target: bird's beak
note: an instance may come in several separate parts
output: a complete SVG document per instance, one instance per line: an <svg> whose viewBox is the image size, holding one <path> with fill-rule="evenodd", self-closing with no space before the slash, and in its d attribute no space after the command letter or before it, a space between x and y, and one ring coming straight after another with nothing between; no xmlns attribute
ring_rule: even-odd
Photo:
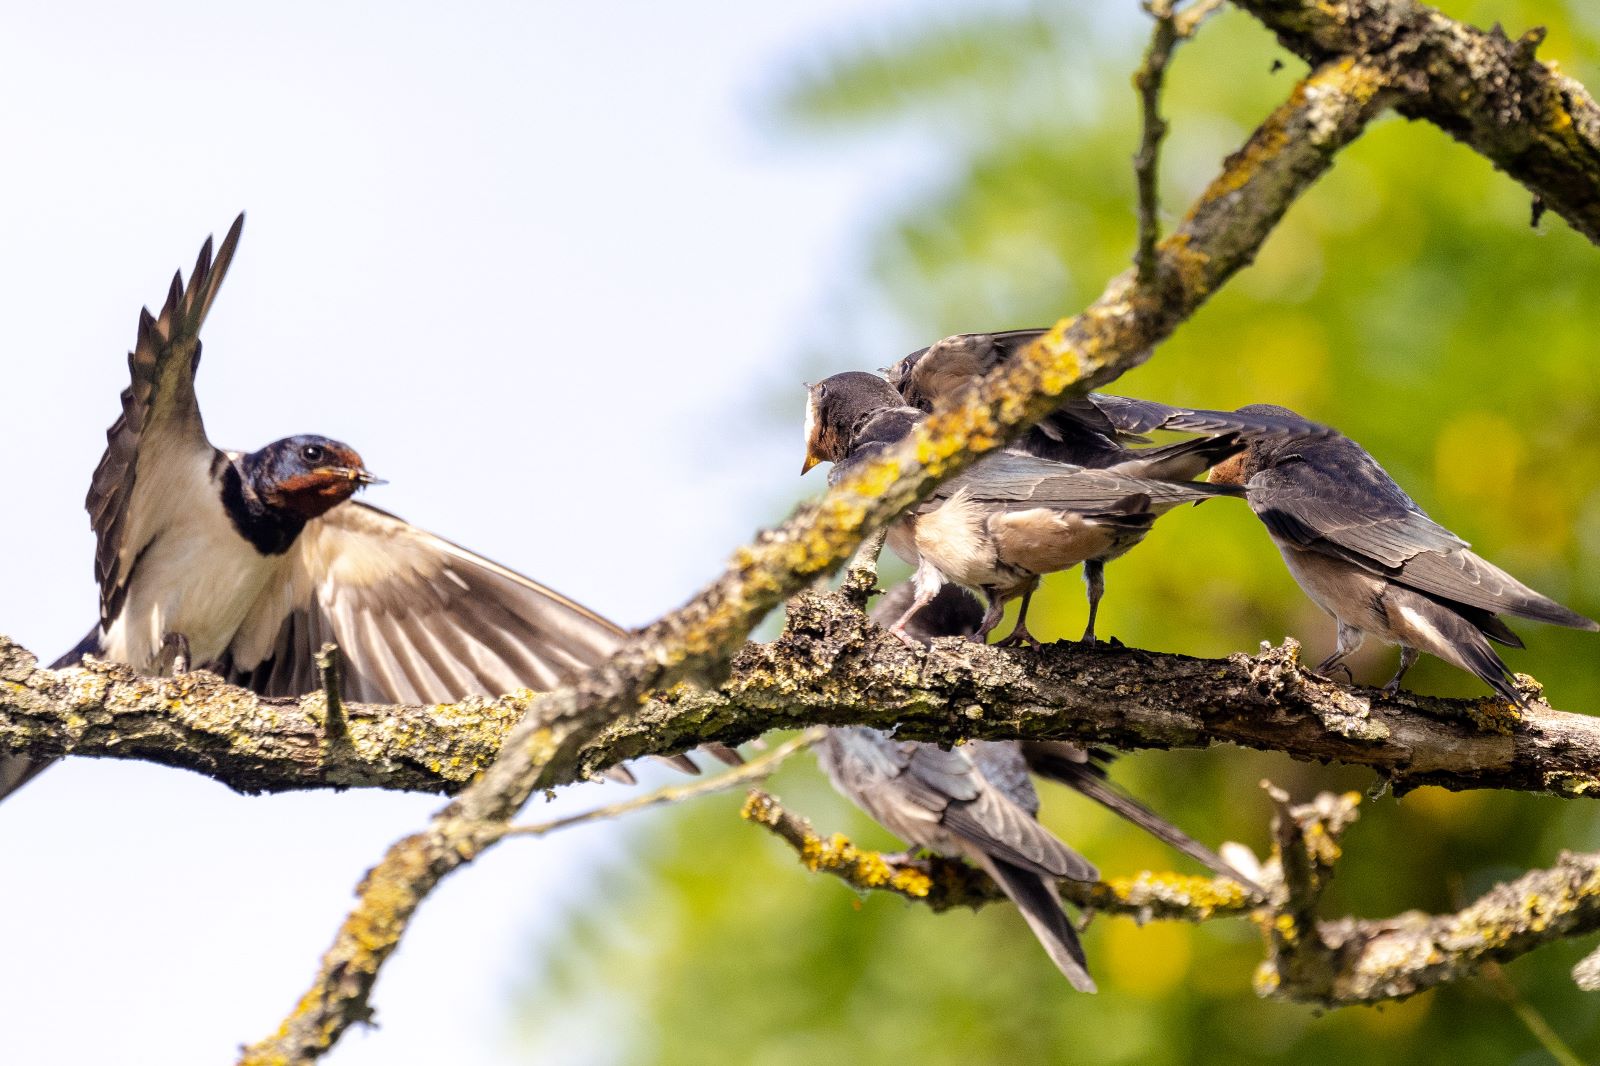
<svg viewBox="0 0 1600 1066"><path fill-rule="evenodd" d="M374 476L363 467L332 467L330 472L340 477L356 483L361 487L387 484L387 480Z"/></svg>
<svg viewBox="0 0 1600 1066"><path fill-rule="evenodd" d="M815 387L809 385L804 429L806 445L806 454L801 472L802 476L824 459L818 452L819 425Z"/></svg>

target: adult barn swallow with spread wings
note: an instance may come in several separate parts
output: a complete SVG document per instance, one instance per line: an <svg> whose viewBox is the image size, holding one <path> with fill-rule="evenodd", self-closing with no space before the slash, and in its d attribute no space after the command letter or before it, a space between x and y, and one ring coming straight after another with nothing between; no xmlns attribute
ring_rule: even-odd
<svg viewBox="0 0 1600 1066"><path fill-rule="evenodd" d="M206 435L193 383L201 352L199 333L232 260L244 220L240 215L213 256L208 238L186 286L175 276L159 316L143 310L129 363L131 379L86 500L97 542L95 570L100 590L100 621L80 644L55 664L59 669L92 654L149 674L200 665L267 696L294 696L319 687L316 653L329 641L341 648L345 696L366 702L431 703L561 685L606 657L625 639L626 631L547 587L351 497L376 481L353 448L312 434L285 438L252 453L219 450ZM15 789L46 764L20 756L0 758L0 798Z"/></svg>
<svg viewBox="0 0 1600 1066"><path fill-rule="evenodd" d="M1342 435L1323 439L1254 440L1246 451L1211 470L1212 482L1243 486L1248 503L1265 524L1293 576L1314 602L1337 621L1337 647L1316 669L1328 672L1360 647L1367 635L1401 647L1399 668L1385 689L1394 692L1423 650L1479 677L1503 698L1522 708L1527 701L1510 680L1510 672L1489 641L1521 649L1523 642L1496 616L1501 613L1578 629L1600 630L1600 624L1545 597L1471 551L1468 543L1431 519L1360 445ZM1240 410L1249 415L1293 415L1281 406L1253 405Z"/></svg>

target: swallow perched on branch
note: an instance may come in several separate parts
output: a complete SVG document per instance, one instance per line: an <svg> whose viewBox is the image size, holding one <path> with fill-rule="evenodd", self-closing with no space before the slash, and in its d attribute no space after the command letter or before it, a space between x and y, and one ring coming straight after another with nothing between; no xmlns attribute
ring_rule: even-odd
<svg viewBox="0 0 1600 1066"><path fill-rule="evenodd" d="M925 742L897 741L882 732L861 726L831 729L818 750L819 761L839 792L909 845L972 861L987 872L1019 909L1057 967L1082 991L1094 991L1082 946L1054 887L1058 879L1097 880L1093 866L1037 822L1039 802L1028 771L1057 779L1213 869L1255 891L1260 890L1211 851L1112 785L1104 776L1105 755L1062 742L977 741L946 750ZM907 621L907 632L919 639L969 635L979 627L985 608L961 588L947 585ZM900 617L913 600L912 585L903 582L878 601L870 613L885 623Z"/></svg>
<svg viewBox="0 0 1600 1066"><path fill-rule="evenodd" d="M934 495L890 527L889 545L916 568L916 600L889 631L911 644L904 624L949 581L983 594L990 608L973 640L982 641L999 622L1005 603L1020 596L1023 600L1016 628L1001 644L1038 643L1026 629L1026 610L1042 575L1121 554L1143 537L1156 517L1181 503L1240 493L1228 487L1149 477L1118 465L1094 468L1060 462L1010 449L989 455L936 489ZM804 471L822 460L834 463L830 481L884 451L908 435L924 416L883 379L860 371L834 375L810 388L806 420L807 454ZM1243 447L1236 437L1221 447L1236 450ZM1093 639L1093 615L1085 639Z"/></svg>
<svg viewBox="0 0 1600 1066"><path fill-rule="evenodd" d="M1342 435L1328 438L1253 440L1246 451L1212 470L1211 482L1243 487L1248 503L1266 526L1296 581L1313 601L1337 621L1337 648L1315 669L1324 673L1338 666L1370 636L1401 647L1399 668L1384 690L1394 692L1423 650L1479 677L1504 699L1522 708L1528 705L1490 641L1521 649L1523 642L1496 615L1506 614L1594 632L1600 624L1541 595L1471 551L1468 543L1431 519L1360 445ZM1249 415L1293 415L1281 406L1253 405L1240 410Z"/></svg>
<svg viewBox="0 0 1600 1066"><path fill-rule="evenodd" d="M1244 441L1257 437L1325 437L1333 431L1298 416L1182 408L1156 402L1099 393L1064 397L1056 409L1018 438L1011 449L1046 459L1152 479L1189 481L1245 448ZM908 355L883 372L908 405L927 412L955 402L986 373L1012 358L1048 331L1035 328L984 334L954 335ZM1104 565L1135 547L1149 527L1124 529L1103 552L1082 560L1088 603L1088 617L1082 641L1093 644L1098 607L1104 592ZM1204 434L1197 438L1159 447L1132 447L1151 444L1149 433L1160 430Z"/></svg>
<svg viewBox="0 0 1600 1066"><path fill-rule="evenodd" d="M176 274L159 315L141 312L135 346L128 359L131 379L86 500L97 540L95 571L100 590L100 620L80 644L55 664L59 669L92 654L151 674L202 666L265 696L296 696L320 687L316 656L325 642L339 645L343 695L353 701L431 704L563 684L614 652L627 632L565 596L351 496L378 482L351 446L322 436L295 435L249 453L218 450L206 436L193 383L201 352L199 333L235 253L243 222L241 213L215 252L207 239L187 284ZM0 758L0 797L17 788L46 764L23 757Z"/></svg>

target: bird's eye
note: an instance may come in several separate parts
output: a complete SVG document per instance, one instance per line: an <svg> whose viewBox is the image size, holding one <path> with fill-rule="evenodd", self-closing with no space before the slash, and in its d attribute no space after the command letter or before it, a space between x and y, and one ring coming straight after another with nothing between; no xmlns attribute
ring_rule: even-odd
<svg viewBox="0 0 1600 1066"><path fill-rule="evenodd" d="M315 464L323 462L326 458L326 451L322 446L316 445L306 445L301 450L301 456L304 461L308 463Z"/></svg>
<svg viewBox="0 0 1600 1066"><path fill-rule="evenodd" d="M828 392L827 387L825 383L822 383L817 386L817 396L819 400L826 399Z"/></svg>

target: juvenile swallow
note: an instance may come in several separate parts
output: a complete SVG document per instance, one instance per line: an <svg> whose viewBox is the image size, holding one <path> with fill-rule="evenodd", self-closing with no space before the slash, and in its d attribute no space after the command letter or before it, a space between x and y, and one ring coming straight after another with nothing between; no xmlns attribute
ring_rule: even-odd
<svg viewBox="0 0 1600 1066"><path fill-rule="evenodd" d="M1061 878L1094 883L1099 875L1093 866L1037 822L1038 800L1018 746L1002 742L972 742L946 751L929 743L895 741L882 732L864 727L831 728L818 749L819 762L837 789L881 825L912 846L970 861L988 873L1017 907L1054 963L1079 991L1096 991L1078 935L1054 887ZM959 600L940 598L930 621L952 608L958 620L963 608ZM897 611L901 604L892 602L886 610ZM884 616L884 600L874 613Z"/></svg>
<svg viewBox="0 0 1600 1066"><path fill-rule="evenodd" d="M1245 440L1256 437L1325 436L1332 431L1297 416L1193 409L1107 394L1064 397L1059 406L1015 442L1011 448L1042 458L1146 478L1189 481L1243 449ZM886 378L908 405L930 413L938 405L949 405L997 365L1008 360L1048 331L1041 329L1022 329L995 333L955 335L914 352L885 370ZM1148 524L1141 529L1127 528L1103 552L1082 561L1088 602L1088 618L1082 641L1093 644L1099 603L1104 593L1104 565L1132 549L1148 530ZM1160 430L1205 434L1198 438L1160 447L1129 447L1150 444L1149 433Z"/></svg>
<svg viewBox="0 0 1600 1066"><path fill-rule="evenodd" d="M314 434L288 437L251 453L216 449L206 436L193 384L202 348L198 335L235 253L243 222L241 213L214 254L208 238L187 283L175 275L159 316L141 312L121 413L111 428L86 501L96 538L95 572L101 593L98 625L55 667L73 665L89 654L153 674L202 666L265 696L297 696L320 687L315 656L326 641L341 648L344 696L354 701L417 704L559 686L613 653L627 632L577 603L530 579L351 497L365 486L379 483L350 445ZM13 756L0 761L0 798L41 770L45 762Z"/></svg>
<svg viewBox="0 0 1600 1066"><path fill-rule="evenodd" d="M949 581L983 594L990 608L973 640L982 641L998 622L1007 601L1023 598L1016 628L1001 644L1038 643L1026 629L1026 611L1041 576L1086 562L1114 558L1139 541L1156 517L1179 504L1239 493L1231 488L1140 476L1116 465L1094 468L1059 462L1010 449L987 456L938 488L934 495L890 527L889 545L916 568L914 604L889 631L911 644L905 623ZM830 481L893 446L914 428L924 412L904 404L900 394L881 377L848 371L810 387L806 420L807 452L804 470L824 460L834 463ZM1224 446L1236 450L1243 445L1235 439ZM1093 614L1085 638L1093 639Z"/></svg>
<svg viewBox="0 0 1600 1066"><path fill-rule="evenodd" d="M1063 784L1212 870L1261 894L1262 890L1224 859L1109 781L1107 769L1115 754L1101 749L1086 749L1066 741L1025 741L1021 742L988 742L990 747L1011 746L1021 751L1027 771ZM979 628L985 609L975 598L958 586L947 585L907 622L907 633L926 642L939 637L967 637ZM900 617L912 602L914 591L910 582L904 582L891 589L872 606L871 615L885 625ZM1032 795L1015 785L1006 789L1014 796Z"/></svg>
<svg viewBox="0 0 1600 1066"><path fill-rule="evenodd" d="M1396 692L1404 675L1423 650L1477 676L1502 697L1521 708L1528 705L1490 641L1521 649L1523 643L1496 615L1502 613L1578 629L1600 630L1600 625L1538 593L1472 552L1468 543L1432 520L1361 446L1345 438L1252 440L1246 452L1211 470L1212 483L1243 486L1249 505L1263 521L1296 581L1314 602L1338 622L1336 650L1315 668L1324 673L1338 666L1370 636L1401 647L1399 669L1384 689ZM1291 415L1281 407L1254 404L1242 413Z"/></svg>

